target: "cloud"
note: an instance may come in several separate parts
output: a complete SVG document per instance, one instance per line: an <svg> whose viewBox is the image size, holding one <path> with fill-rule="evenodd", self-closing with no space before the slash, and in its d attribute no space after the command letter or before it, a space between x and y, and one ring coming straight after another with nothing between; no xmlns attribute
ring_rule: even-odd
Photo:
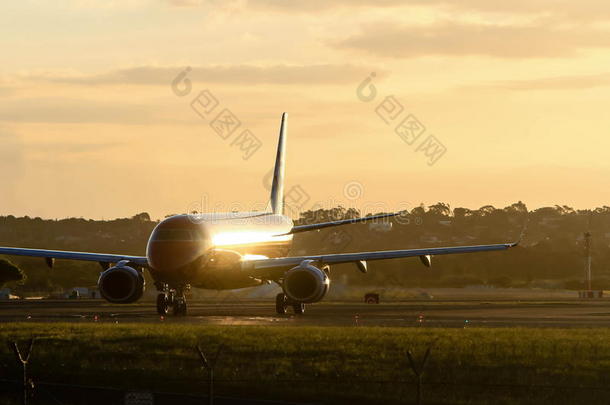
<svg viewBox="0 0 610 405"><path fill-rule="evenodd" d="M193 66L188 74L189 79L196 82L232 84L246 84L255 85L259 84L298 85L329 85L351 83L358 80L370 73L371 69L363 66L323 64L319 65L285 65L265 66L243 65L213 66ZM141 85L169 85L174 79L186 67L164 67L143 66L117 70L102 74L86 75L57 75L53 74L39 75L40 74L21 76L26 80L41 80L51 82L69 84L98 85L126 84Z"/></svg>
<svg viewBox="0 0 610 405"><path fill-rule="evenodd" d="M532 14L561 16L565 20L571 21L580 20L599 20L610 19L610 3L606 0L583 0L578 2L571 0L513 0L509 1L499 0L409 0L410 4L430 5L443 6L456 10L482 12L494 13L532 15Z"/></svg>
<svg viewBox="0 0 610 405"><path fill-rule="evenodd" d="M404 5L406 1L396 0L337 0L333 1L319 0L298 1L296 0L256 0L254 1L247 1L247 5L252 8L277 10L282 11L298 11L317 12L322 10L340 7L388 7Z"/></svg>
<svg viewBox="0 0 610 405"><path fill-rule="evenodd" d="M16 201L16 191L22 179L24 170L24 153L21 138L18 134L7 128L0 126L0 142L3 146L0 149L0 181L2 185L2 191L0 199L0 208L6 210L6 207L13 206Z"/></svg>
<svg viewBox="0 0 610 405"><path fill-rule="evenodd" d="M590 22L610 20L610 3L606 0L514 0L510 1L502 0L337 0L333 1L317 0L302 1L298 0L166 0L169 5L177 7L195 7L208 6L210 11L222 11L233 14L237 11L259 12L266 13L271 12L317 14L332 11L336 9L346 10L394 8L398 12L411 12L414 7L423 8L433 11L441 11L451 13L510 15L518 16L551 18L565 23Z"/></svg>
<svg viewBox="0 0 610 405"><path fill-rule="evenodd" d="M52 153L55 157L58 155L78 155L91 153L104 152L111 150L123 145L123 143L115 142L79 143L80 142L36 142L35 147L39 150Z"/></svg>
<svg viewBox="0 0 610 405"><path fill-rule="evenodd" d="M167 0L167 3L173 6L180 7L193 7L202 5L202 0Z"/></svg>
<svg viewBox="0 0 610 405"><path fill-rule="evenodd" d="M0 97L9 96L9 95L13 95L15 92L14 88L8 87L4 87L0 85Z"/></svg>
<svg viewBox="0 0 610 405"><path fill-rule="evenodd" d="M107 123L130 124L148 124L152 122L159 122L159 107L148 105L121 104L116 102L107 102L82 99L51 98L25 98L0 100L0 121L38 123L36 122L53 123Z"/></svg>
<svg viewBox="0 0 610 405"><path fill-rule="evenodd" d="M336 0L332 1L320 0L296 1L296 0L237 0L232 1L226 0L221 1L199 0L167 0L168 4L178 7L194 7L209 4L225 6L232 8L237 5L245 8L257 10L267 11L271 10L287 12L316 12L333 8L342 7L388 7L406 4L404 0Z"/></svg>
<svg viewBox="0 0 610 405"><path fill-rule="evenodd" d="M473 87L480 87L513 90L576 90L610 86L610 73L602 73L604 74L588 75L562 76L522 80L510 80L493 82Z"/></svg>
<svg viewBox="0 0 610 405"><path fill-rule="evenodd" d="M606 0L514 0L510 1L502 0L337 0L333 1L321 0L236 0L232 1L196 0L168 0L168 4L179 7L193 7L207 5L226 7L232 10L237 6L256 11L273 11L291 13L297 12L314 13L339 8L381 8L398 7L407 8L415 6L434 8L445 8L457 11L528 15L552 15L559 16L570 21L579 20L597 20L610 19L610 3Z"/></svg>
<svg viewBox="0 0 610 405"><path fill-rule="evenodd" d="M13 167L12 172L16 168L20 168L23 160L23 149L21 139L16 133L4 127L0 127L0 141L2 145L0 149L0 162L2 166Z"/></svg>
<svg viewBox="0 0 610 405"><path fill-rule="evenodd" d="M333 43L337 48L358 50L379 56L399 58L409 58L436 55L460 56L465 55L480 55L505 58L535 58L571 56L581 49L610 46L610 36L600 31L588 29L569 30L559 29L547 24L532 26L508 26L473 24L459 24L449 23L424 26L406 26L384 23L365 26L361 33Z"/></svg>

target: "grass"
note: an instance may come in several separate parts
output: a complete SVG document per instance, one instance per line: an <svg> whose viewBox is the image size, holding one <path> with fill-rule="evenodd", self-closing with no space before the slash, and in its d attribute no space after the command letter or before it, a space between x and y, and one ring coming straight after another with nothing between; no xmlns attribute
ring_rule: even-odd
<svg viewBox="0 0 610 405"><path fill-rule="evenodd" d="M606 403L610 392L610 329L565 329L477 328L455 329L354 327L295 327L205 326L174 324L116 324L110 323L72 324L50 323L5 323L0 325L0 339L24 342L32 336L36 337L31 367L32 376L41 381L177 392L202 393L206 391L205 374L193 348L198 343L205 352L214 353L221 343L224 347L216 371L218 395L329 403L404 403L414 398L414 379L406 357L408 349L419 359L431 343L432 352L424 374L424 395L427 403L468 404L488 403L501 404L524 403ZM19 378L19 370L9 349L0 349L0 371L5 378Z"/></svg>

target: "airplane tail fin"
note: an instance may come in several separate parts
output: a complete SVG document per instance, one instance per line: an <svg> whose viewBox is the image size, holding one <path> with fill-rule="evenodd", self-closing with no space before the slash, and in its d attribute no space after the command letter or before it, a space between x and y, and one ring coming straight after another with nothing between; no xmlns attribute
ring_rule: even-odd
<svg viewBox="0 0 610 405"><path fill-rule="evenodd" d="M274 169L268 210L274 214L283 214L284 192L285 155L287 130L287 112L282 114L277 151Z"/></svg>

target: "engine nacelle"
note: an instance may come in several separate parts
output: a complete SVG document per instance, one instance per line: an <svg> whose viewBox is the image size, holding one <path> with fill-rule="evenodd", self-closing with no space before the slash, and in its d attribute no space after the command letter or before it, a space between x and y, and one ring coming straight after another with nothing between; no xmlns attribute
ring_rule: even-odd
<svg viewBox="0 0 610 405"><path fill-rule="evenodd" d="M103 298L112 303L133 303L142 297L145 287L145 282L142 272L126 265L129 263L118 262L117 266L108 269L101 273L98 282L98 287Z"/></svg>
<svg viewBox="0 0 610 405"><path fill-rule="evenodd" d="M289 270L284 276L283 289L288 298L294 302L311 303L318 302L325 296L328 291L330 283L327 273L312 265L312 260L305 260L300 265Z"/></svg>

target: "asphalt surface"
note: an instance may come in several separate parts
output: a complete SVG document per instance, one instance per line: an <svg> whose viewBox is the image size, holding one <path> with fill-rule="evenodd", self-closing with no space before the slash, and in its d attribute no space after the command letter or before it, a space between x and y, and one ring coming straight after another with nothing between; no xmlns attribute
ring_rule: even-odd
<svg viewBox="0 0 610 405"><path fill-rule="evenodd" d="M351 302L325 302L308 305L304 315L295 315L290 312L286 315L276 315L273 301L189 302L189 315L185 317L168 316L164 317L157 316L153 301L127 305L110 304L100 300L14 300L0 302L0 322L29 321L58 322L170 322L215 325L237 325L292 326L305 325L328 326L459 327L470 326L503 327L511 326L534 327L610 327L610 299L588 300L544 300L500 301L478 300L449 301L429 300L374 304Z"/></svg>

